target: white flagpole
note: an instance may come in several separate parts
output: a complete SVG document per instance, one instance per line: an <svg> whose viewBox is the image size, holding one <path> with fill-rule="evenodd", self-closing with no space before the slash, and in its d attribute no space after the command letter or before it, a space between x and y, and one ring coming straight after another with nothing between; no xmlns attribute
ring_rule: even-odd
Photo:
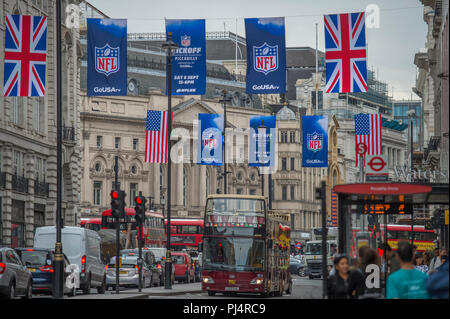
<svg viewBox="0 0 450 319"><path fill-rule="evenodd" d="M316 64L315 66L316 70L315 89L316 100L315 107L317 112L318 110L318 30L317 32L318 23L316 23L316 62L315 60Z"/></svg>

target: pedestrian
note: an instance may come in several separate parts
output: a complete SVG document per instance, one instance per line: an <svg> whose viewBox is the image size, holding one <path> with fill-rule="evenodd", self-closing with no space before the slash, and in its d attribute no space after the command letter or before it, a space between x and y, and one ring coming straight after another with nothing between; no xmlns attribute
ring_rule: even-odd
<svg viewBox="0 0 450 319"><path fill-rule="evenodd" d="M427 290L431 298L444 299L449 299L449 263L448 258L444 258L446 259L443 265L442 265L433 273L429 276L426 285Z"/></svg>
<svg viewBox="0 0 450 319"><path fill-rule="evenodd" d="M432 274L434 272L443 264L444 264L447 258L448 252L446 248L443 248L439 250L439 255L435 260L434 265L433 263L433 268L431 268L431 265L428 274Z"/></svg>
<svg viewBox="0 0 450 319"><path fill-rule="evenodd" d="M345 299L358 298L359 294L355 289L355 271L350 271L349 264L349 260L347 256L343 255L335 255L334 260L333 259L335 274L330 276L329 277L327 283L328 283L327 287L328 299Z"/></svg>
<svg viewBox="0 0 450 319"><path fill-rule="evenodd" d="M400 265L396 257L396 253L392 251L392 249L388 243L384 243L379 247L383 250L383 254L385 250L386 252L386 256L384 256L383 261L382 268L382 272L387 272L388 275L392 274L400 268Z"/></svg>
<svg viewBox="0 0 450 319"><path fill-rule="evenodd" d="M424 273L428 273L428 266L425 264L424 259L424 254L420 253L422 252L417 252L416 255L416 261L415 268L420 271Z"/></svg>
<svg viewBox="0 0 450 319"><path fill-rule="evenodd" d="M429 269L430 263L430 255L428 251L427 251L423 254L424 260L424 265L426 265Z"/></svg>
<svg viewBox="0 0 450 319"><path fill-rule="evenodd" d="M434 253L434 255L432 259L431 260L429 268L429 273L427 274L431 274L437 267L437 263L441 261L439 261L440 250L439 248L435 248Z"/></svg>
<svg viewBox="0 0 450 319"><path fill-rule="evenodd" d="M428 275L414 268L413 261L413 248L411 244L407 242L399 242L398 245L397 258L400 264L400 269L390 275L387 280L387 299L430 299L426 288L426 283Z"/></svg>

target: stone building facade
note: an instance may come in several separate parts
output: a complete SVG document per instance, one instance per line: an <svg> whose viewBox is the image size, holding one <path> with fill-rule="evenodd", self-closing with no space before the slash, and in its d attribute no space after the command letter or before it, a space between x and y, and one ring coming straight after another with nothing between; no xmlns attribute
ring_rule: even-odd
<svg viewBox="0 0 450 319"><path fill-rule="evenodd" d="M56 207L56 179L57 173L56 130L56 47L55 2L46 0L22 1L5 0L0 2L0 71L1 77L0 91L3 92L3 72L5 21L5 14L40 15L48 15L47 50L46 97L5 97L0 100L0 245L28 247L32 246L35 228L46 225L55 225ZM65 225L78 225L80 181L79 177L80 157L78 137L79 117L79 66L81 54L78 31L74 29L69 29L63 24L62 36L63 92L63 195L62 214ZM65 6L69 1L63 1L63 21L65 21Z"/></svg>
<svg viewBox="0 0 450 319"><path fill-rule="evenodd" d="M427 25L428 29L426 41L426 47L419 50L414 57L414 63L418 68L418 74L414 90L422 99L424 110L425 123L428 124L428 129L429 139L425 141L425 149L423 159L423 165L428 168L448 172L449 168L449 92L449 57L448 52L449 48L448 39L449 0L421 0L424 6L423 17L424 21Z"/></svg>
<svg viewBox="0 0 450 319"><path fill-rule="evenodd" d="M155 209L160 210L164 208L162 198L167 198L167 164L144 163L146 115L148 109L167 111L167 97L159 91L153 91L147 96L110 97L82 97L81 118L82 142L82 171L81 204L83 217L99 216L103 211L110 208L109 195L114 183L114 157L119 155L119 169L118 176L121 190L125 190L127 207L134 207L133 198L141 191L144 196L152 196ZM197 143L195 139L197 128L194 121L198 119L198 113L212 113L223 114L223 105L216 100L202 100L197 97L176 96L172 98L173 109L172 157L172 182L171 210L174 218L179 217L198 218L203 216L207 195L223 191L223 180L219 178L222 167L199 165L195 163ZM261 194L261 180L257 169L248 167L245 161L240 164L229 164L227 170L231 172L228 176L228 193ZM251 115L267 114L266 111L227 106L227 128L248 128ZM248 140L242 145L232 150L240 156L248 153Z"/></svg>

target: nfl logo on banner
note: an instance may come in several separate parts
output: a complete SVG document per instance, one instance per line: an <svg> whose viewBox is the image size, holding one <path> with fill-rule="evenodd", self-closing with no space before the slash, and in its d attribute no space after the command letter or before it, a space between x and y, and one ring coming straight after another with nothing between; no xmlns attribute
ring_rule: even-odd
<svg viewBox="0 0 450 319"><path fill-rule="evenodd" d="M108 76L113 73L118 72L120 68L119 65L119 47L113 48L108 44L101 48L95 47L95 59L96 63L95 68L97 72L102 73Z"/></svg>
<svg viewBox="0 0 450 319"><path fill-rule="evenodd" d="M312 133L314 134L307 134L308 149L311 151L316 152L322 150L323 146L323 134L319 134L316 132Z"/></svg>
<svg viewBox="0 0 450 319"><path fill-rule="evenodd" d="M266 43L261 46L257 47L253 47L255 60L254 63L254 67L255 71L260 72L267 74L278 69L278 45L270 46Z"/></svg>
<svg viewBox="0 0 450 319"><path fill-rule="evenodd" d="M181 45L184 47L189 47L191 44L191 37L186 35L185 36L181 36Z"/></svg>

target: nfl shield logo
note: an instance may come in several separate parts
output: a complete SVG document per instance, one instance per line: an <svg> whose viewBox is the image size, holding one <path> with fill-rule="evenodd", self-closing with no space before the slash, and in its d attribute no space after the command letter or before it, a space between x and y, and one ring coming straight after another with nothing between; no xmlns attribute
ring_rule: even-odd
<svg viewBox="0 0 450 319"><path fill-rule="evenodd" d="M322 150L323 146L323 134L319 134L316 132L312 133L314 134L307 134L308 151L309 150L315 152Z"/></svg>
<svg viewBox="0 0 450 319"><path fill-rule="evenodd" d="M102 73L108 76L113 73L118 72L120 67L119 62L119 47L115 48L110 47L108 43L102 48L95 47L95 68L97 72Z"/></svg>
<svg viewBox="0 0 450 319"><path fill-rule="evenodd" d="M278 66L278 45L274 46L269 46L266 42L262 46L258 47L253 47L254 59L254 67L255 71L264 73L266 75L271 72L277 70Z"/></svg>
<svg viewBox="0 0 450 319"><path fill-rule="evenodd" d="M181 36L181 44L183 47L187 47L190 46L191 42L191 38L192 37L184 35L186 36Z"/></svg>

